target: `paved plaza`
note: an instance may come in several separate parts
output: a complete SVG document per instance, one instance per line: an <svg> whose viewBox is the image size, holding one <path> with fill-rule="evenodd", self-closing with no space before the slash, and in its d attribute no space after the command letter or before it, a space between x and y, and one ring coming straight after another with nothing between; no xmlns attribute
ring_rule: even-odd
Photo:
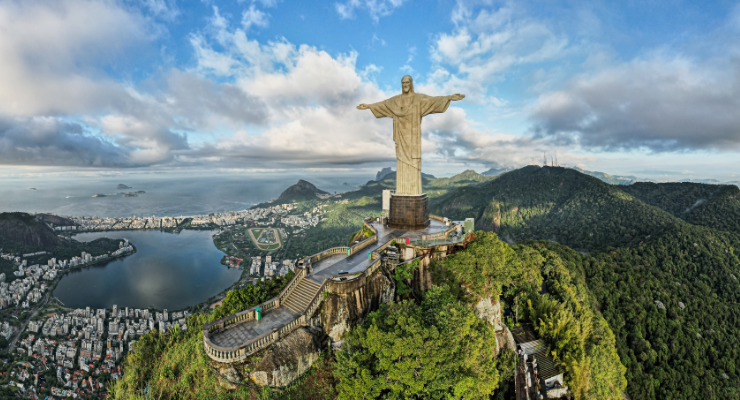
<svg viewBox="0 0 740 400"><path fill-rule="evenodd" d="M348 271L349 274L363 272L371 263L367 254L395 238L406 237L413 239L421 239L422 236L446 230L444 223L432 219L429 227L422 230L414 230L410 231L387 228L376 222L372 223L373 228L377 229L378 241L348 258L345 254L335 255L319 261L312 265L313 273L306 278L319 284L342 271ZM233 347L250 341L265 333L272 331L272 329L295 320L300 315L284 307L269 310L263 314L261 321L249 321L210 336L210 340L215 344L222 347Z"/></svg>
<svg viewBox="0 0 740 400"><path fill-rule="evenodd" d="M296 319L299 315L285 307L280 307L264 313L260 321L249 321L230 328L224 331L210 336L211 342L218 346L225 347L233 347L252 340L263 334L270 332L274 328L287 323L291 322Z"/></svg>

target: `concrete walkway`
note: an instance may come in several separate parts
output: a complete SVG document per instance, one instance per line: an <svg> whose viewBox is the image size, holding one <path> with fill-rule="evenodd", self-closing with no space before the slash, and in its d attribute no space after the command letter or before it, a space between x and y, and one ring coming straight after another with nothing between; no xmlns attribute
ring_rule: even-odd
<svg viewBox="0 0 740 400"><path fill-rule="evenodd" d="M232 347L252 340L263 334L270 332L275 327L291 322L296 319L299 315L285 307L280 307L264 313L260 321L251 321L237 325L215 335L211 335L210 340L215 344L222 347Z"/></svg>
<svg viewBox="0 0 740 400"><path fill-rule="evenodd" d="M422 235L439 232L446 229L443 223L435 220L431 220L430 226L423 230L408 231L396 229L389 229L376 222L371 224L378 232L378 241L359 252L349 257L343 254L335 255L319 261L312 266L313 273L305 278L321 285L327 279L344 271L350 273L359 273L368 268L371 263L367 254L395 238L402 237L408 237L412 239L420 239ZM233 347L252 340L265 333L272 331L272 329L295 320L300 315L282 306L264 313L261 321L249 321L227 329L223 332L212 334L209 339L215 344L222 347Z"/></svg>

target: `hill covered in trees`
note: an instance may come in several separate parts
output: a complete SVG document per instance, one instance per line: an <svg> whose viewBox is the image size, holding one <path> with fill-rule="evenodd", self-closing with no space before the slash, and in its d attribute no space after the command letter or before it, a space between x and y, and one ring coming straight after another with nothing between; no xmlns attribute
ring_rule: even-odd
<svg viewBox="0 0 740 400"><path fill-rule="evenodd" d="M435 289L421 296L401 295L402 299L368 315L365 324L348 333L342 352L325 355L307 375L282 392L261 391L251 387L240 388L238 394L253 398L464 398L509 399L506 388L511 386L512 354L494 354L484 344L492 339L487 327L472 314L470 305L481 297L493 296L508 306L519 304L520 316L541 336L566 372L566 381L576 399L621 399L623 390L634 400L682 399L693 400L740 398L740 260L736 251L740 246L740 190L733 186L687 183L613 185L573 169L531 166L489 177L469 171L452 178L424 179L424 188L432 200L432 213L456 219L475 217L478 237L468 248L431 265ZM140 355L128 357L125 378L114 391L116 397L147 385L164 398L228 398L233 395L220 390L202 352L198 326L234 310L246 308L274 295L281 287L261 285L229 296L220 310L188 320L188 332L142 339ZM363 217L380 215L380 192L396 186L392 175L341 196L347 203L338 205L319 226L306 230L306 243L315 237L315 251L344 244L359 228ZM177 394L190 389L193 396ZM298 206L313 207L309 201Z"/></svg>
<svg viewBox="0 0 740 400"><path fill-rule="evenodd" d="M4 253L11 253L17 256L28 253L34 253L46 250L46 254L34 256L29 259L32 263L44 264L52 257L62 260L76 256L80 256L83 251L96 256L118 250L119 241L106 238L100 238L90 242L80 242L76 240L57 236L51 228L42 221L50 220L50 216L44 214L36 216L20 212L0 213L0 249ZM12 274L14 267L12 263L4 260L0 264L0 272L5 273L8 281L16 279ZM51 220L59 222L65 222L60 218Z"/></svg>
<svg viewBox="0 0 740 400"><path fill-rule="evenodd" d="M311 201L316 199L317 195L329 193L319 189L311 183L301 179L296 184L291 186L284 190L276 200L274 204L281 204L293 202Z"/></svg>
<svg viewBox="0 0 740 400"><path fill-rule="evenodd" d="M0 213L0 248L35 248L42 249L55 247L61 244L61 239L57 237L53 230L42 221L29 214L20 212Z"/></svg>
<svg viewBox="0 0 740 400"><path fill-rule="evenodd" d="M632 185L611 185L575 170L558 167L529 166L503 175L482 185L464 187L434 199L431 206L432 213L456 219L475 217L477 227L496 232L505 240L542 239L555 241L580 250L603 249L607 247L633 247L649 238L675 228L685 222L700 222L719 229L733 229L740 219L732 218L740 212L739 190L732 186L689 184L704 187L694 195L681 196L680 191L671 190L674 184L639 183ZM709 200L706 209L696 210L696 216L680 215L705 195ZM674 204L673 198L686 197L692 200L683 200ZM656 188L651 190L641 188Z"/></svg>
<svg viewBox="0 0 740 400"><path fill-rule="evenodd" d="M695 225L699 225L740 233L740 188L733 185L725 185L690 183L636 183L620 189L648 204L662 209L683 220Z"/></svg>

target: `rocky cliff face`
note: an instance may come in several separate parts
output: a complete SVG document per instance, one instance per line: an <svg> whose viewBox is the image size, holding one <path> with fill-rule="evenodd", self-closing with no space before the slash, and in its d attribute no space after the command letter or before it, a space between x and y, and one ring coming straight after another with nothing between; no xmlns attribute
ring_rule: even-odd
<svg viewBox="0 0 740 400"><path fill-rule="evenodd" d="M488 323L492 325L499 325L501 322L501 310L499 301L494 301L490 298L484 298L477 303L474 308L474 311L477 316Z"/></svg>
<svg viewBox="0 0 740 400"><path fill-rule="evenodd" d="M376 176L375 181L379 181L381 180L387 175L394 172L392 168L390 167L386 167L382 169L376 174Z"/></svg>
<svg viewBox="0 0 740 400"><path fill-rule="evenodd" d="M285 387L307 371L320 355L321 344L317 337L307 329L300 327L269 348L251 373L250 378L257 384L262 386Z"/></svg>
<svg viewBox="0 0 740 400"><path fill-rule="evenodd" d="M347 294L327 294L321 316L325 331L333 341L337 341L353 327L359 324L361 319L365 317L368 312L379 309L380 304L392 301L395 293L395 285L393 281L381 273L376 273L367 284L358 289Z"/></svg>
<svg viewBox="0 0 740 400"><path fill-rule="evenodd" d="M492 298L483 298L474 307L474 314L484 321L494 326L494 328L496 339L496 353L498 353L505 349L516 351L516 345L513 336L507 327L502 322L501 306L499 302L491 299Z"/></svg>

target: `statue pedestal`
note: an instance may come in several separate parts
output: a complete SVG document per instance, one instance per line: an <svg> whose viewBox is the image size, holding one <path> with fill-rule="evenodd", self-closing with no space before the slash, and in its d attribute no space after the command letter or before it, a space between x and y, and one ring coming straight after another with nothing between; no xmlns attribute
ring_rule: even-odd
<svg viewBox="0 0 740 400"><path fill-rule="evenodd" d="M429 226L429 200L426 194L414 195L400 195L392 194L390 199L389 224L390 228L403 229L423 229Z"/></svg>

